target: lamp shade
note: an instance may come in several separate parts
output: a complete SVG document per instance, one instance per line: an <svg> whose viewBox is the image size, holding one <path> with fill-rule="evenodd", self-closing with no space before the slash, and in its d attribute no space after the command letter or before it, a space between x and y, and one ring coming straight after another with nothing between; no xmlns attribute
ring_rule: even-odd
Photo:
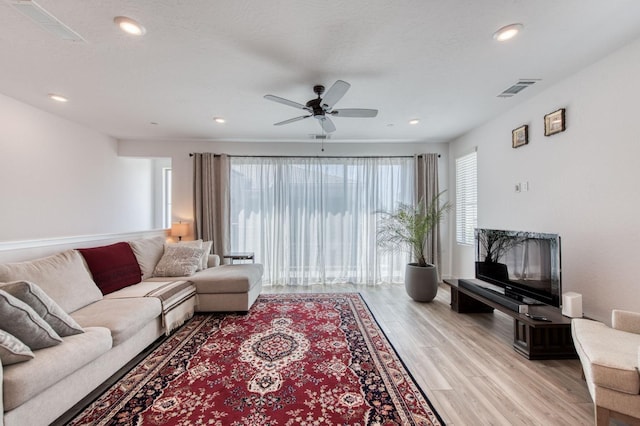
<svg viewBox="0 0 640 426"><path fill-rule="evenodd" d="M171 236L180 238L187 235L188 233L188 227L189 229L188 223L179 222L177 223L173 223L171 227Z"/></svg>

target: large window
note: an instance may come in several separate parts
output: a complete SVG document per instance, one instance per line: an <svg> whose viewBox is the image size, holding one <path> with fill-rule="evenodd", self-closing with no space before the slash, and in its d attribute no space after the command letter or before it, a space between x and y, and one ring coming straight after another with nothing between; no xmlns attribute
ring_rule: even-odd
<svg viewBox="0 0 640 426"><path fill-rule="evenodd" d="M475 151L473 153L457 158L455 162L456 172L456 239L459 244L466 245L472 245L474 241L474 230L477 225L477 155Z"/></svg>
<svg viewBox="0 0 640 426"><path fill-rule="evenodd" d="M303 285L329 283L359 283L398 282L402 280L408 257L406 253L380 253L376 243L376 224L379 210L392 210L400 202L410 203L413 199L413 158L259 158L232 157L231 162L231 180L230 184L231 204L231 250L236 251L253 251L265 267L264 279L267 284Z"/></svg>

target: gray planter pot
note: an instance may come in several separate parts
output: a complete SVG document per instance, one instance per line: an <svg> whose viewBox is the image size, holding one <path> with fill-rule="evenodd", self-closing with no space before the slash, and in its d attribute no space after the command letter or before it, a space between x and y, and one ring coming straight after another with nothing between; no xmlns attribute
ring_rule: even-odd
<svg viewBox="0 0 640 426"><path fill-rule="evenodd" d="M408 294L413 300L420 302L430 302L435 298L438 288L438 283L436 267L434 265L420 266L416 263L410 263L406 265L405 276L405 287Z"/></svg>

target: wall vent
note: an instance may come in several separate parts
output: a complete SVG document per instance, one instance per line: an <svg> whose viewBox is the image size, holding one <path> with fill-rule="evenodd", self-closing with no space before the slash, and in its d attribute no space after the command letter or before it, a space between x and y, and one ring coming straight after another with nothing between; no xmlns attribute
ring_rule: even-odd
<svg viewBox="0 0 640 426"><path fill-rule="evenodd" d="M513 96L517 94L526 88L531 86L541 79L521 79L516 83L508 88L498 95L498 97L508 98Z"/></svg>
<svg viewBox="0 0 640 426"><path fill-rule="evenodd" d="M53 34L59 38L65 40L77 42L86 42L81 36L44 9L33 0L9 0L8 3L10 4L17 10L29 18L42 28Z"/></svg>
<svg viewBox="0 0 640 426"><path fill-rule="evenodd" d="M309 138L313 140L326 140L330 139L330 135L326 134L309 134Z"/></svg>

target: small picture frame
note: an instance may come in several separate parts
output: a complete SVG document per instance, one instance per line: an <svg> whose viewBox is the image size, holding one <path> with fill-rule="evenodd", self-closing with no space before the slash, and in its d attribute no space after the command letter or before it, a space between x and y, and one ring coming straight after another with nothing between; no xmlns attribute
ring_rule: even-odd
<svg viewBox="0 0 640 426"><path fill-rule="evenodd" d="M565 109L563 108L548 114L544 116L545 132L544 131L545 136L549 136L557 133L565 131L566 127L565 122Z"/></svg>
<svg viewBox="0 0 640 426"><path fill-rule="evenodd" d="M528 125L522 125L512 131L512 147L517 148L522 146L528 144Z"/></svg>

